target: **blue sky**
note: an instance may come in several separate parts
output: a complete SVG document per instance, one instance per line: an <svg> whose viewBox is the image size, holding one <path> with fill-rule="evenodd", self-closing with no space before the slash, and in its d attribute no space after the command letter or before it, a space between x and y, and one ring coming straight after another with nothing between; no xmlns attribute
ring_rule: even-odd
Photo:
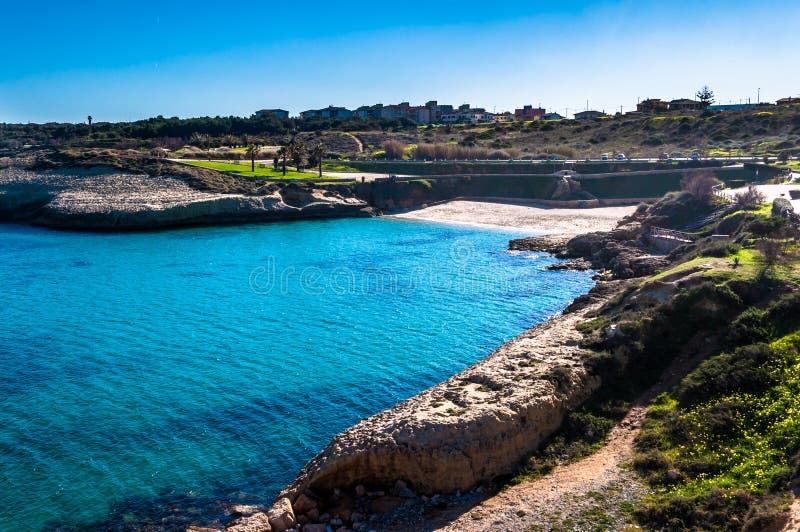
<svg viewBox="0 0 800 532"><path fill-rule="evenodd" d="M331 104L347 106L405 101L419 104L431 99L454 104L468 103L500 111L531 103L564 113L588 107L608 111L634 109L638 97L689 98L701 86L708 83L721 103L760 96L767 101L800 93L800 71L796 67L799 2L789 1L562 1L439 2L427 4L383 4L376 2L263 2L253 5L212 2L90 2L72 3L43 1L30 8L19 2L5 7L0 39L0 122L82 121L89 113L98 121L132 120L154 116L248 115L263 107L280 107L295 112Z"/></svg>

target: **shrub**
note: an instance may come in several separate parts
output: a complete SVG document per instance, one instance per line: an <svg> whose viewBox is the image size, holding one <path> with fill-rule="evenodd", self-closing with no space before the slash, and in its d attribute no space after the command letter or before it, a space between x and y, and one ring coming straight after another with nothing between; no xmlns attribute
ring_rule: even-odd
<svg viewBox="0 0 800 532"><path fill-rule="evenodd" d="M766 202L766 195L760 191L757 186L750 184L746 190L735 194L733 199L735 203L745 208L753 208Z"/></svg>
<svg viewBox="0 0 800 532"><path fill-rule="evenodd" d="M395 140L389 140L383 143L383 148L385 152L385 157L388 159L393 159L395 160L403 158L405 149L406 148L405 144Z"/></svg>
<svg viewBox="0 0 800 532"><path fill-rule="evenodd" d="M676 394L681 404L685 405L703 402L708 399L737 391L741 392L756 391L764 388L772 382L768 372L762 366L773 353L767 344L757 344L736 349L732 354L722 354L705 361L695 370L685 377L677 389ZM758 328L750 334L763 337L768 336ZM714 412L706 413L709 420L715 417Z"/></svg>
<svg viewBox="0 0 800 532"><path fill-rule="evenodd" d="M716 178L712 172L703 171L685 175L681 180L681 189L688 192L698 199L704 202L708 202L713 195L715 187L722 183Z"/></svg>

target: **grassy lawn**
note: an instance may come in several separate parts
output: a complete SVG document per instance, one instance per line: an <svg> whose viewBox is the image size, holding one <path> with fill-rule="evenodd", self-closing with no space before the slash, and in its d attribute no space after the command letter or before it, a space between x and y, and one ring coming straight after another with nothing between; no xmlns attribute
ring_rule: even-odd
<svg viewBox="0 0 800 532"><path fill-rule="evenodd" d="M234 174L245 177L258 177L270 179L287 179L289 180L302 179L332 181L342 181L340 179L324 176L320 179L317 172L312 170L304 172L299 172L287 169L286 175L284 177L282 170L274 170L272 164L266 164L263 168L257 163L255 168L255 172L251 171L251 165L249 161L242 161L240 165L226 162L187 160L181 162L192 165Z"/></svg>

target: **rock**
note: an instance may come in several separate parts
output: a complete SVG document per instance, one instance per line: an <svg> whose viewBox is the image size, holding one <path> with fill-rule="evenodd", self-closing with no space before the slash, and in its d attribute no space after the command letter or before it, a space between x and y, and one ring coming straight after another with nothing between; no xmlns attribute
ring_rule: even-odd
<svg viewBox="0 0 800 532"><path fill-rule="evenodd" d="M269 524L274 532L284 532L293 527L296 523L296 518L289 499L284 497L278 500L267 513L269 522Z"/></svg>
<svg viewBox="0 0 800 532"><path fill-rule="evenodd" d="M778 197L773 200L771 212L773 216L783 215L786 213L791 213L795 211L792 204L787 198Z"/></svg>
<svg viewBox="0 0 800 532"><path fill-rule="evenodd" d="M364 496L366 492L365 487L362 485L358 485L357 487L356 485L355 491L356 495L360 497Z"/></svg>
<svg viewBox="0 0 800 532"><path fill-rule="evenodd" d="M292 505L293 509L296 514L302 514L306 513L310 510L317 507L317 502L304 493L301 493L297 498Z"/></svg>
<svg viewBox="0 0 800 532"><path fill-rule="evenodd" d="M269 517L265 514L261 512L239 518L226 528L226 532L270 532L274 530L271 525Z"/></svg>
<svg viewBox="0 0 800 532"><path fill-rule="evenodd" d="M566 257L567 248L567 244L571 239L575 238L575 235L569 234L564 234L560 235L547 235L511 240L509 243L509 249L513 251L529 251L546 252L562 258Z"/></svg>
<svg viewBox="0 0 800 532"><path fill-rule="evenodd" d="M16 169L0 169L0 213L4 217L50 227L83 230L140 230L203 224L238 223L280 220L374 215L367 204L348 193L292 184L264 186L262 195L215 193L195 189L176 177L155 176L96 169L66 169L61 172L30 172Z"/></svg>
<svg viewBox="0 0 800 532"><path fill-rule="evenodd" d="M404 499L400 497L385 495L387 496L380 497L372 501L370 505L370 510L372 513L383 514L395 509L404 503Z"/></svg>
<svg viewBox="0 0 800 532"><path fill-rule="evenodd" d="M576 271L585 271L594 268L591 262L583 258L578 258L570 261L557 263L546 267L545 269L549 271L561 271L565 270Z"/></svg>
<svg viewBox="0 0 800 532"><path fill-rule="evenodd" d="M416 497L416 495L413 491L408 488L402 488L397 494L398 496L411 499Z"/></svg>
<svg viewBox="0 0 800 532"><path fill-rule="evenodd" d="M789 194L791 199L794 200L800 199L800 189L793 189L788 191Z"/></svg>
<svg viewBox="0 0 800 532"><path fill-rule="evenodd" d="M302 531L305 532L327 532L327 525L319 523L315 524L308 524L303 526Z"/></svg>
<svg viewBox="0 0 800 532"><path fill-rule="evenodd" d="M318 509L316 508L311 508L306 514L308 518L311 522L316 522L320 520L320 514Z"/></svg>
<svg viewBox="0 0 800 532"><path fill-rule="evenodd" d="M395 483L393 492L397 493L402 490L407 488L407 484L402 480L397 480Z"/></svg>
<svg viewBox="0 0 800 532"><path fill-rule="evenodd" d="M246 505L234 505L227 511L233 516L246 516L254 514L260 512L261 510L258 506Z"/></svg>

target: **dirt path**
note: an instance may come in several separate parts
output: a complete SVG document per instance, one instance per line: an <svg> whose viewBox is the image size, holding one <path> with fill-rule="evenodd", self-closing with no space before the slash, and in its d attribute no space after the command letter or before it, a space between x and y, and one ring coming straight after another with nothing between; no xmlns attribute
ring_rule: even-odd
<svg viewBox="0 0 800 532"><path fill-rule="evenodd" d="M790 513L789 520L782 530L782 532L796 532L800 531L800 498L796 498L790 508L789 515Z"/></svg>
<svg viewBox="0 0 800 532"><path fill-rule="evenodd" d="M645 488L635 475L621 467L633 458L633 442L640 429L646 413L646 407L641 405L632 408L628 415L612 430L604 447L596 453L578 462L558 467L551 473L539 479L514 486L486 500L451 522L434 528L441 531L486 530L492 529L512 531L536 529L547 530L561 526L582 528L583 524L596 526L604 524L610 529L620 529L624 524L624 516L619 514L617 509L620 503L638 498L645 492Z"/></svg>

